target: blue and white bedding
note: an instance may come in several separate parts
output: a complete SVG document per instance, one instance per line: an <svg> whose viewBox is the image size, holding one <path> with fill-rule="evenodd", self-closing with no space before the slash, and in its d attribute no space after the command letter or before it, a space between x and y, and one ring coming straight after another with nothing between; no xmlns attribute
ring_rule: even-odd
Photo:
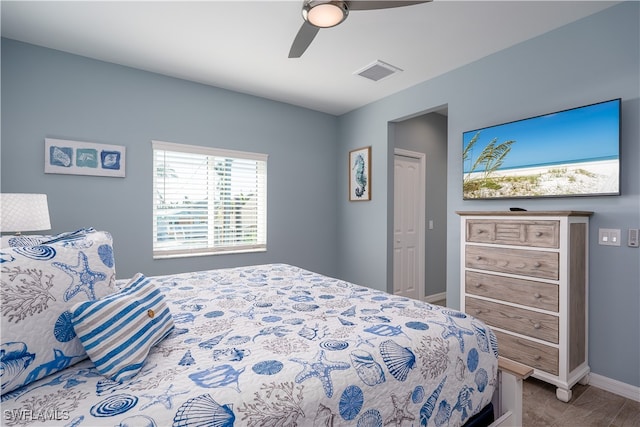
<svg viewBox="0 0 640 427"><path fill-rule="evenodd" d="M485 324L461 312L381 292L283 264L275 264L172 275L149 278L164 295L175 329L152 349L138 375L119 384L102 376L88 359L2 395L2 426L51 425L78 426L384 426L459 426L491 401L497 374L497 346L495 336Z"/></svg>

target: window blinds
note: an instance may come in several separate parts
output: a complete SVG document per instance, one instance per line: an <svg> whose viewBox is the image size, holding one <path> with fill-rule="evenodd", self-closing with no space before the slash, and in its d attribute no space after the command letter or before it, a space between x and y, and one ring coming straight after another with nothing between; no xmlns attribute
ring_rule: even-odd
<svg viewBox="0 0 640 427"><path fill-rule="evenodd" d="M219 253L259 251L266 249L267 155L255 153L226 150L156 141L152 141L154 174L153 185L153 258L160 258L214 254Z"/></svg>

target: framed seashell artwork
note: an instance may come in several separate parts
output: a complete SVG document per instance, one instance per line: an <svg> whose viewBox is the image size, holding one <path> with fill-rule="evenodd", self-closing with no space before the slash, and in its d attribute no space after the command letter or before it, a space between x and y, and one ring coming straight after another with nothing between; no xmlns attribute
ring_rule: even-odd
<svg viewBox="0 0 640 427"><path fill-rule="evenodd" d="M45 138L45 173L101 176L110 177L125 177L125 167L126 147L124 146L66 140Z"/></svg>

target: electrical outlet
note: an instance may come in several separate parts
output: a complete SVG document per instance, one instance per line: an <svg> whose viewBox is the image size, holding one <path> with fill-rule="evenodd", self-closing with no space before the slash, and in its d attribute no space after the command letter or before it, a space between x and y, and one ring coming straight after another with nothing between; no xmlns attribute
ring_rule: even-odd
<svg viewBox="0 0 640 427"><path fill-rule="evenodd" d="M621 238L620 229L598 229L598 241L599 245L620 246L620 240Z"/></svg>

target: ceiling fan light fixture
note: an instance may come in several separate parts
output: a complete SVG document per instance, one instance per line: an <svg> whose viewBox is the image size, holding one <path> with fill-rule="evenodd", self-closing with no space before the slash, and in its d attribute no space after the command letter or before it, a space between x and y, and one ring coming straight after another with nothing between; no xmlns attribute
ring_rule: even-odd
<svg viewBox="0 0 640 427"><path fill-rule="evenodd" d="M343 1L309 1L304 4L302 12L304 19L310 24L319 28L329 28L337 25L344 21L348 15L348 9L347 4Z"/></svg>

